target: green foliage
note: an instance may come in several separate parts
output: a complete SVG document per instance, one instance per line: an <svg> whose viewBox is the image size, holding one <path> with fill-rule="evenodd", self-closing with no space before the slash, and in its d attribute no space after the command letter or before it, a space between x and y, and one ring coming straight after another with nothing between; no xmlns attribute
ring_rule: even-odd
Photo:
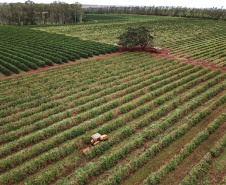
<svg viewBox="0 0 226 185"><path fill-rule="evenodd" d="M218 70L203 69L202 67L165 59L147 54L133 52L135 53L122 53L108 58L82 62L74 65L68 65L42 72L23 76L19 78L13 78L3 79L0 83L1 94L0 105L1 124L0 137L0 174L0 184L13 184L17 183L26 184L43 184L56 183L67 184L70 179L71 184L86 183L99 174L102 180L98 184L120 184L131 172L135 171L165 147L183 135L192 127L202 120L214 110L225 103L226 97L223 93L225 88L225 81L226 75ZM102 142L82 155L82 150L90 145L90 135L97 133L109 135L108 141ZM174 169L177 161L173 160L165 170L163 175ZM220 121L208 128L206 133L210 134L218 128ZM217 146L212 152L218 156L220 151ZM200 140L205 139L208 135L199 136ZM158 183L162 176L153 179ZM186 150L192 152L193 145ZM189 120L183 118L190 115ZM179 159L183 158L182 154Z"/></svg>
<svg viewBox="0 0 226 185"><path fill-rule="evenodd" d="M144 51L147 46L151 46L153 41L154 37L150 35L150 28L143 26L142 26L135 28L129 27L123 34L118 37L119 41L119 45L121 45L126 48L131 48L136 46L140 46Z"/></svg>
<svg viewBox="0 0 226 185"><path fill-rule="evenodd" d="M71 61L75 61L76 59L92 57L101 53L109 53L117 51L118 47L107 44L103 44L91 41L84 41L77 38L72 38L67 36L48 33L22 27L0 26L0 37L1 41L0 46L0 57L1 65L15 73L19 73L19 70L17 68L27 71L31 68L35 70L39 67L44 67L47 65L53 66L53 62L58 64L67 63L69 59Z"/></svg>

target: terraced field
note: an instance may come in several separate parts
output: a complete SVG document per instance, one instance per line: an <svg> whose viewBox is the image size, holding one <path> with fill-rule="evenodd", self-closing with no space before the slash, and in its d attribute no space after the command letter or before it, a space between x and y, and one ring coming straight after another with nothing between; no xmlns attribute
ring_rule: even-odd
<svg viewBox="0 0 226 185"><path fill-rule="evenodd" d="M94 59L46 70L36 73L23 75L16 78L9 78L0 80L0 177L0 184L105 184L155 184L173 176L173 171L186 164L186 159L196 154L199 147L208 146L202 153L209 157L201 156L183 171L179 170L181 174L178 183L188 184L187 179L194 177L186 176L186 170L198 173L195 165L203 162L221 154L225 144L225 135L223 131L226 127L225 100L226 74L218 70L213 70L192 64L167 59L144 53L133 52L132 53L126 52L102 59ZM108 135L109 140L89 149L84 155L82 151L90 144L90 136L97 132Z"/></svg>

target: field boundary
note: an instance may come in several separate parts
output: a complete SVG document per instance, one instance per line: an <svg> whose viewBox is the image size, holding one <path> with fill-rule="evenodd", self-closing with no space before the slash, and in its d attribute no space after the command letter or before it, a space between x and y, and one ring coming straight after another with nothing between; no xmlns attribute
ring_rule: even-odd
<svg viewBox="0 0 226 185"><path fill-rule="evenodd" d="M107 58L111 56L117 55L124 52L143 52L153 54L157 57L160 56L164 58L171 59L182 62L186 62L189 64L195 64L193 65L198 66L202 65L205 68L209 68L209 66L212 70L216 70L221 69L222 73L226 73L226 68L222 66L217 66L217 65L206 62L197 61L192 59L177 58L179 57L172 55L170 55L171 52L167 49L165 47L161 53L158 53L148 50L143 51L140 47L135 47L131 49L127 49L120 46L119 45L120 50L116 52L109 54L102 55L98 56L95 56L91 58L78 60L78 61L71 62L73 61L68 62L70 63L56 64L52 66L48 66L43 68L38 68L37 70L29 69L30 70L24 73L16 74L15 74L8 76L4 75L3 77L0 77L0 80L8 78L12 78L17 77L24 76L29 74L47 70L57 68L61 66L65 66L72 65L85 62L94 60L96 59Z"/></svg>

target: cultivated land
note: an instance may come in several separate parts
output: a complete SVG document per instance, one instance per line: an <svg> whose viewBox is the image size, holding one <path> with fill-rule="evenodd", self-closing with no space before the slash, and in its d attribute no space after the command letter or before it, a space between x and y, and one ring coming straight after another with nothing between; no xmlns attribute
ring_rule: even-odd
<svg viewBox="0 0 226 185"><path fill-rule="evenodd" d="M171 55L175 55L183 59L194 59L199 61L203 61L215 64L221 66L226 66L226 32L225 34L226 26L226 21L221 21L200 19L196 19L172 17L141 16L138 15L87 15L85 17L88 22L78 25L58 26L44 27L39 28L40 30L57 33L64 34L69 36L78 37L85 39L107 43L111 44L118 43L117 37L125 31L127 27L131 26L135 27L141 25L150 26L153 30L154 35L156 42L156 44L168 49Z"/></svg>
<svg viewBox="0 0 226 185"><path fill-rule="evenodd" d="M0 152L0 184L88 184L145 184L158 182L167 178L172 178L174 169L184 169L177 172L180 178L176 178L179 184L185 178L188 171L193 169L197 162L208 152L212 150L210 158L221 155L226 142L224 133L226 117L225 113L225 100L226 74L221 71L167 59L146 53L132 52L124 52L106 58L89 60L43 71L13 78L1 79L0 84L1 93ZM91 135L97 132L109 135L109 140L91 148L85 155L81 153L89 144ZM188 166L186 160L199 152L203 152ZM217 146L217 150L210 149Z"/></svg>
<svg viewBox="0 0 226 185"><path fill-rule="evenodd" d="M122 184L126 185L155 184L225 184L225 175L226 115L226 97L225 90L226 86L225 59L225 34L226 22L220 21L166 17L114 15L87 15L85 24L58 26L38 26L31 29L27 27L0 26L0 66L4 71L9 70L11 77L0 78L0 184L84 184L103 185ZM155 30L155 35L164 45L167 49L160 54L153 54L141 52L116 52L119 48L112 45L127 26L134 26L139 24L151 25ZM84 155L82 151L90 145L90 136L97 132L108 135L109 140L90 148ZM27 70L19 68L24 65ZM23 73L18 76L14 73ZM28 74L23 72L29 70Z"/></svg>
<svg viewBox="0 0 226 185"><path fill-rule="evenodd" d="M28 29L27 27L9 26L0 26L0 72L6 75L14 74L18 74L25 71L29 71L31 69L36 70L42 67L51 66L81 59L82 58L86 58L117 51L119 48L112 45L90 41L85 41L78 38L64 36L64 35L49 33Z"/></svg>

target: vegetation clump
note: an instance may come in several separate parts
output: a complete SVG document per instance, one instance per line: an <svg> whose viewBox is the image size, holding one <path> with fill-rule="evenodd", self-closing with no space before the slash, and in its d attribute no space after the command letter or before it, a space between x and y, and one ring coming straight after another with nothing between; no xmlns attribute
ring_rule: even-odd
<svg viewBox="0 0 226 185"><path fill-rule="evenodd" d="M151 35L150 34L150 28L149 28L145 26L139 26L141 27L133 28L129 27L126 32L125 32L117 38L121 41L119 41L119 45L121 45L126 48L131 48L137 46L139 46L143 49L141 50L145 50L147 46L151 46L153 42L154 37Z"/></svg>

